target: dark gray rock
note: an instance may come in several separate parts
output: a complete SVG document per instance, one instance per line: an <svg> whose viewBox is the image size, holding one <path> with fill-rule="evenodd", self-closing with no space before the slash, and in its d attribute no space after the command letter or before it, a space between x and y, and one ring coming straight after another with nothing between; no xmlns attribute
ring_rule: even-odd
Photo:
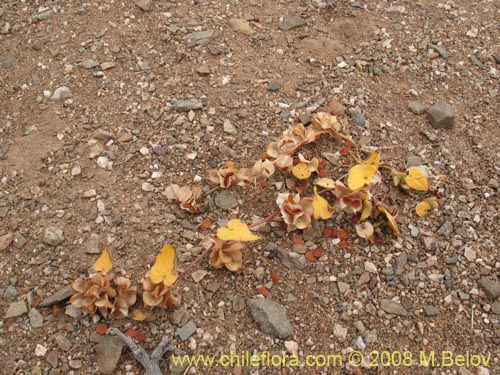
<svg viewBox="0 0 500 375"><path fill-rule="evenodd" d="M366 119L364 115L361 112L357 111L356 111L351 114L351 118L355 124L359 125L360 126L364 126L366 123Z"/></svg>
<svg viewBox="0 0 500 375"><path fill-rule="evenodd" d="M425 314L430 317L439 315L439 308L435 306L431 305L426 305L424 308Z"/></svg>
<svg viewBox="0 0 500 375"><path fill-rule="evenodd" d="M454 125L456 115L454 109L446 101L442 100L438 100L433 106L427 109L426 113L429 120L432 126L437 129L451 129Z"/></svg>
<svg viewBox="0 0 500 375"><path fill-rule="evenodd" d="M287 317L285 308L280 304L272 300L263 298L254 298L248 300L248 306L250 307L250 311L253 318L259 325L261 330L265 333L283 339L288 337L293 334L293 329Z"/></svg>
<svg viewBox="0 0 500 375"><path fill-rule="evenodd" d="M271 92L275 92L280 90L282 88L282 84L279 82L275 80L273 80L269 82L267 86L267 90Z"/></svg>
<svg viewBox="0 0 500 375"><path fill-rule="evenodd" d="M381 309L387 313L400 316L406 316L407 312L404 307L400 304L392 300L386 299L382 299L380 305Z"/></svg>
<svg viewBox="0 0 500 375"><path fill-rule="evenodd" d="M233 311L238 312L243 310L245 306L245 302L243 298L240 296L235 296L233 299L232 303Z"/></svg>
<svg viewBox="0 0 500 375"><path fill-rule="evenodd" d="M98 366L101 374L110 375L114 373L118 362L121 356L123 346L123 342L117 337L109 336L106 335L101 342L98 343L95 348Z"/></svg>
<svg viewBox="0 0 500 375"><path fill-rule="evenodd" d="M187 100L173 100L173 104L175 109L180 112L187 112L191 110L198 110L203 108L203 104L200 102L195 102Z"/></svg>
<svg viewBox="0 0 500 375"><path fill-rule="evenodd" d="M31 309L28 314L30 325L34 328L38 328L42 327L44 322L43 315L35 308L31 308Z"/></svg>
<svg viewBox="0 0 500 375"><path fill-rule="evenodd" d="M449 53L448 52L444 47L438 45L430 44L429 43L429 47L433 49L438 52L441 57L445 59L449 57Z"/></svg>
<svg viewBox="0 0 500 375"><path fill-rule="evenodd" d="M500 295L500 284L497 282L487 277L481 277L478 282L478 284L480 287L484 292L489 299L495 299L499 297Z"/></svg>
<svg viewBox="0 0 500 375"><path fill-rule="evenodd" d="M279 24L279 28L282 30L287 31L295 28L300 27L306 24L306 20L298 16L293 16L285 19Z"/></svg>
<svg viewBox="0 0 500 375"><path fill-rule="evenodd" d="M423 114L427 110L427 106L424 104L418 101L410 101L408 104L408 109L413 113L417 115Z"/></svg>
<svg viewBox="0 0 500 375"><path fill-rule="evenodd" d="M229 191L225 190L221 190L215 197L215 203L218 207L226 210L234 208L238 206L238 202L237 200Z"/></svg>
<svg viewBox="0 0 500 375"><path fill-rule="evenodd" d="M62 302L71 297L72 293L71 288L70 286L66 286L58 291L53 295L45 298L40 302L39 307L47 307Z"/></svg>
<svg viewBox="0 0 500 375"><path fill-rule="evenodd" d="M191 319L190 321L186 323L186 324L179 328L175 331L175 335L177 336L183 341L187 340L189 337L195 333L197 328L193 321Z"/></svg>
<svg viewBox="0 0 500 375"><path fill-rule="evenodd" d="M50 227L45 228L43 237L42 242L48 245L55 246L56 246L60 244L64 241L64 236L63 231L61 228L53 226L48 226Z"/></svg>

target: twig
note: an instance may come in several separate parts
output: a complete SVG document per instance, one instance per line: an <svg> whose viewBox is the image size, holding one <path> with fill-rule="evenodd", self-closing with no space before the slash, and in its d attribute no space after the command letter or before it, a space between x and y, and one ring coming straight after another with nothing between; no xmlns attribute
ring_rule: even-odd
<svg viewBox="0 0 500 375"><path fill-rule="evenodd" d="M139 362L146 371L146 375L162 375L159 363L164 353L168 351L172 351L174 347L172 343L168 337L164 337L162 340L154 350L150 357L148 354L142 347L138 345L129 337L116 328L112 327L108 332L120 338L130 349L135 360Z"/></svg>

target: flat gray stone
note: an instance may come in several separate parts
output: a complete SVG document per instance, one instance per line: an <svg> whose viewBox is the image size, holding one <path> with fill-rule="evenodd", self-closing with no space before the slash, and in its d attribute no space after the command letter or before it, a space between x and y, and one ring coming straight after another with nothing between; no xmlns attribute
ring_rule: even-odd
<svg viewBox="0 0 500 375"><path fill-rule="evenodd" d="M71 297L72 293L71 288L70 286L66 286L61 289L54 294L54 295L44 298L39 305L39 307L47 307L62 302Z"/></svg>
<svg viewBox="0 0 500 375"><path fill-rule="evenodd" d="M306 20L298 16L293 16L285 19L279 24L279 28L282 30L286 31L299 27L303 26L306 24Z"/></svg>
<svg viewBox="0 0 500 375"><path fill-rule="evenodd" d="M427 106L424 104L418 101L410 101L408 104L408 108L411 113L418 115L423 114L427 110Z"/></svg>
<svg viewBox="0 0 500 375"><path fill-rule="evenodd" d="M223 131L228 134L232 135L236 135L238 132L236 128L234 126L230 121L226 119L223 124Z"/></svg>
<svg viewBox="0 0 500 375"><path fill-rule="evenodd" d="M30 320L30 325L34 328L39 328L43 326L44 322L43 315L35 308L31 308L31 309L28 314L29 322Z"/></svg>
<svg viewBox="0 0 500 375"><path fill-rule="evenodd" d="M179 328L175 331L175 335L177 336L183 341L187 340L189 337L195 333L197 328L193 321L191 319L190 321L186 323L186 324Z"/></svg>
<svg viewBox="0 0 500 375"><path fill-rule="evenodd" d="M441 46L432 44L429 44L429 47L433 49L438 52L441 57L445 59L449 57L449 54L445 48Z"/></svg>
<svg viewBox="0 0 500 375"><path fill-rule="evenodd" d="M27 241L25 237L21 234L20 233L16 233L14 236L13 243L14 246L19 249L23 248Z"/></svg>
<svg viewBox="0 0 500 375"><path fill-rule="evenodd" d="M186 35L186 37L188 41L188 47L191 47L199 45L203 45L208 44L213 38L215 33L212 29L207 31L202 31L190 33Z"/></svg>
<svg viewBox="0 0 500 375"><path fill-rule="evenodd" d="M366 119L362 112L356 111L351 114L351 118L355 124L359 125L360 126L364 126L366 123Z"/></svg>
<svg viewBox="0 0 500 375"><path fill-rule="evenodd" d="M97 344L95 348L98 366L101 374L110 375L114 373L121 355L122 350L123 346L123 342L119 338L111 336L106 335L101 342Z"/></svg>
<svg viewBox="0 0 500 375"><path fill-rule="evenodd" d="M387 299L382 299L380 305L381 309L387 313L400 316L405 316L408 314L404 307L400 304L394 301Z"/></svg>
<svg viewBox="0 0 500 375"><path fill-rule="evenodd" d="M60 244L64 241L64 236L63 231L60 227L50 226L45 228L43 237L42 241L46 244L52 246L56 246Z"/></svg>
<svg viewBox="0 0 500 375"><path fill-rule="evenodd" d="M425 314L430 317L439 315L439 308L435 306L431 305L426 305L424 308Z"/></svg>
<svg viewBox="0 0 500 375"><path fill-rule="evenodd" d="M5 69L9 69L15 64L17 60L13 57L12 56L8 56L3 60L2 65L2 67Z"/></svg>
<svg viewBox="0 0 500 375"><path fill-rule="evenodd" d="M180 112L187 112L191 110L198 110L203 108L203 104L200 102L195 102L187 100L173 100L173 104L175 109Z"/></svg>
<svg viewBox="0 0 500 375"><path fill-rule="evenodd" d="M245 303L244 299L240 296L235 296L233 299L232 303L233 311L238 312L242 311L244 309L245 305Z"/></svg>
<svg viewBox="0 0 500 375"><path fill-rule="evenodd" d="M51 98L54 101L60 102L72 97L72 93L70 89L66 86L62 86L57 88Z"/></svg>
<svg viewBox="0 0 500 375"><path fill-rule="evenodd" d="M442 100L438 100L432 107L428 108L426 112L427 116L432 126L437 129L451 129L454 125L456 115L454 109L446 101Z"/></svg>
<svg viewBox="0 0 500 375"><path fill-rule="evenodd" d="M7 248L12 242L14 237L12 233L6 233L8 234L1 235L0 238L0 251L7 249Z"/></svg>
<svg viewBox="0 0 500 375"><path fill-rule="evenodd" d="M23 301L18 301L10 304L7 310L5 317L5 319L13 318L21 316L27 313L28 309L26 303Z"/></svg>
<svg viewBox="0 0 500 375"><path fill-rule="evenodd" d="M278 257L283 265L288 268L296 268L301 270L305 268L307 264L305 257L300 254L286 249L278 248Z"/></svg>
<svg viewBox="0 0 500 375"><path fill-rule="evenodd" d="M227 190L223 190L219 192L218 192L216 196L215 197L215 203L218 207L226 210L234 208L238 206L238 202L236 198L228 191Z"/></svg>
<svg viewBox="0 0 500 375"><path fill-rule="evenodd" d="M491 310L494 314L499 315L500 315L500 302L496 302L491 305Z"/></svg>
<svg viewBox="0 0 500 375"><path fill-rule="evenodd" d="M283 339L293 335L293 329L287 317L285 308L280 304L272 300L263 298L254 298L248 300L248 306L250 307L250 311L253 318L259 325L261 330L265 333Z"/></svg>
<svg viewBox="0 0 500 375"><path fill-rule="evenodd" d="M152 7L153 0L133 0L134 4L135 4L140 8L145 11L149 11Z"/></svg>
<svg viewBox="0 0 500 375"><path fill-rule="evenodd" d="M497 282L487 277L483 277L479 279L478 284L485 294L489 299L495 299L499 297L500 295L500 284Z"/></svg>
<svg viewBox="0 0 500 375"><path fill-rule="evenodd" d="M279 81L273 80L269 82L267 86L267 90L271 92L275 92L280 90L282 88L282 84Z"/></svg>
<svg viewBox="0 0 500 375"><path fill-rule="evenodd" d="M82 67L85 69L92 69L98 66L99 66L99 62L93 59L87 59L83 61L82 62Z"/></svg>
<svg viewBox="0 0 500 375"><path fill-rule="evenodd" d="M406 252L402 252L395 260L394 265L394 272L396 275L400 275L403 273L407 263L407 259L408 260Z"/></svg>

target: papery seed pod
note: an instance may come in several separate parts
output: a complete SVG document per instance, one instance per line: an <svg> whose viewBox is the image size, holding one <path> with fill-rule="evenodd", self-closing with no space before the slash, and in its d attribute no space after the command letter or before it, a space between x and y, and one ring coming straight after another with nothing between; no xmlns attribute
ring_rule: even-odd
<svg viewBox="0 0 500 375"><path fill-rule="evenodd" d="M242 255L241 251L243 247L242 242L238 241L223 241L217 238L215 243L214 248L211 253L209 263L215 268L220 268L225 267L229 270L233 272L237 271L241 268L242 264Z"/></svg>
<svg viewBox="0 0 500 375"><path fill-rule="evenodd" d="M156 284L151 281L149 271L145 276L142 282L144 291L143 294L143 301L144 305L152 307L158 307L169 308L178 305L180 301L178 299L173 293L171 287L167 287L163 282Z"/></svg>
<svg viewBox="0 0 500 375"><path fill-rule="evenodd" d="M114 279L114 283L116 286L116 292L117 294L114 300L111 311L110 316L116 318L123 318L128 316L129 310L135 303L137 298L137 286L130 287L131 283L129 279L124 277L117 277Z"/></svg>
<svg viewBox="0 0 500 375"><path fill-rule="evenodd" d="M107 317L109 310L111 310L113 305L109 300L116 297L117 293L112 287L110 283L110 277L101 273L91 274L88 278L82 279L77 279L71 286L73 294L69 302L75 307L83 310L85 314L94 315L98 309L103 317Z"/></svg>

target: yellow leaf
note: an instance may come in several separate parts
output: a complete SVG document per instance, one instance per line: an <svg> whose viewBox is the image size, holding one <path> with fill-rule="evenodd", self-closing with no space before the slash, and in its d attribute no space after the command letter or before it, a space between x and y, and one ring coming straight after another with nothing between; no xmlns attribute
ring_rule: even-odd
<svg viewBox="0 0 500 375"><path fill-rule="evenodd" d="M178 279L178 275L174 273L175 264L176 252L175 248L167 244L162 249L157 257L155 262L150 272L150 279L152 283L157 284L163 282L166 287L171 286Z"/></svg>
<svg viewBox="0 0 500 375"><path fill-rule="evenodd" d="M426 216L431 208L431 207L428 202L422 201L416 205L415 210L418 216L423 218L424 217Z"/></svg>
<svg viewBox="0 0 500 375"><path fill-rule="evenodd" d="M300 162L292 168L292 174L297 178L302 180L310 177L312 173L308 168L306 163Z"/></svg>
<svg viewBox="0 0 500 375"><path fill-rule="evenodd" d="M378 207L379 211L383 213L386 216L388 223L389 226L392 230L397 236L401 236L401 234L398 227L396 222L393 216L383 207Z"/></svg>
<svg viewBox="0 0 500 375"><path fill-rule="evenodd" d="M327 178L318 178L314 183L314 184L324 188L335 188L335 181L331 179Z"/></svg>
<svg viewBox="0 0 500 375"><path fill-rule="evenodd" d="M152 315L148 315L137 309L133 311L132 318L137 321L148 321L153 319L153 317Z"/></svg>
<svg viewBox="0 0 500 375"><path fill-rule="evenodd" d="M422 191L427 191L429 188L427 178L420 168L416 167L412 167L408 169L408 174L405 179L409 187L415 190Z"/></svg>
<svg viewBox="0 0 500 375"><path fill-rule="evenodd" d="M102 274L106 274L111 270L113 265L110 256L108 249L104 249L101 255L94 264L94 270L97 272L101 272Z"/></svg>
<svg viewBox="0 0 500 375"><path fill-rule="evenodd" d="M224 241L253 241L261 239L261 237L253 234L248 228L246 224L237 219L233 219L228 222L227 227L222 227L218 229L217 234L218 238Z"/></svg>
<svg viewBox="0 0 500 375"><path fill-rule="evenodd" d="M427 203L428 203L431 209L435 209L439 208L439 205L436 197L432 197L422 200Z"/></svg>
<svg viewBox="0 0 500 375"><path fill-rule="evenodd" d="M348 187L352 190L356 190L361 188L370 183L377 170L376 165L357 164L349 170L348 179Z"/></svg>
<svg viewBox="0 0 500 375"><path fill-rule="evenodd" d="M369 200L365 199L363 202L363 206L360 219L361 221L365 220L369 217L370 217L372 210L372 204L371 200Z"/></svg>
<svg viewBox="0 0 500 375"><path fill-rule="evenodd" d="M226 168L230 168L235 169L235 164L231 161L227 161L223 164L225 164Z"/></svg>
<svg viewBox="0 0 500 375"><path fill-rule="evenodd" d="M378 169L380 164L380 153L376 151L373 151L369 156L362 164L368 165L372 165L376 167L376 169Z"/></svg>
<svg viewBox="0 0 500 375"><path fill-rule="evenodd" d="M313 215L315 219L319 218L324 220L329 219L332 217L332 211L329 206L328 201L319 195L317 193L317 189L316 185L313 189L314 193L313 204Z"/></svg>

